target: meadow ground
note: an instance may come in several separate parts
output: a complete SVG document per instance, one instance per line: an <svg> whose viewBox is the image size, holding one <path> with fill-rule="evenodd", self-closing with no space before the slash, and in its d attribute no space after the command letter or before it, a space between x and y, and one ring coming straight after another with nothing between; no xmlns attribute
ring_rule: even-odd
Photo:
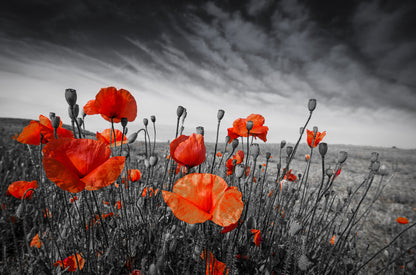
<svg viewBox="0 0 416 275"><path fill-rule="evenodd" d="M348 196L349 189L356 189L369 173L371 153L378 152L381 164L388 172L381 183L377 177L363 203L362 211L373 205L366 216L366 220L356 233L358 239L357 246L358 256L364 259L368 258L388 243L403 229L403 225L399 224L395 221L398 216L407 217L412 224L416 219L416 150L405 150L397 148L385 148L345 145L328 145L328 151L325 162L327 167L335 168L339 151L348 151L348 158L342 167L341 172L333 184L334 200L344 201ZM2 214L0 227L3 253L1 259L2 265L13 265L17 260L12 256L16 254L12 247L12 242L17 241L14 245L22 249L22 254L29 253L25 249L24 231L19 227L26 226L19 221L13 225L7 221L7 215L11 215L18 206L18 202L6 196L6 191L10 183L17 180L28 180L33 173L40 168L39 163L32 163L31 156L36 153L36 146L27 146L19 143L12 139L15 134L21 132L24 126L28 125L29 120L2 118L0 122L0 146L1 158L0 165L1 181L0 196L2 205L7 202L8 211ZM393 272L399 274L412 274L415 270L414 257L416 234L415 230L410 230L398 239L393 246L389 247L388 253L382 253L368 265L366 272L375 272L384 264L390 264L389 268L383 271L388 273ZM265 143L258 141L260 145L260 153L257 163L259 167L254 175L258 179L253 185L253 190L262 190L265 194L279 189L279 184L275 182L278 168L280 144ZM322 174L321 169L321 157L316 149L312 157L309 175L309 186L312 193L318 189ZM310 153L310 148L303 142L299 147L296 155L291 165L292 173L304 175L306 166L305 155ZM144 151L143 141L139 139L134 145L130 154L132 167L143 167L144 157ZM157 143L155 151L159 157L160 164L169 153L169 143ZM268 163L267 174L263 186L261 186L264 175L262 171L266 162L265 153L270 152L272 156ZM208 163L212 158L214 145L207 143ZM217 151L224 153L224 144L219 144ZM359 195L365 190L359 189L354 203L358 203ZM400 261L401 253L406 253L405 261ZM283 156L282 167L286 163ZM285 156L286 148L281 153ZM414 249L406 251L409 247ZM372 200L378 197L377 201ZM394 260L393 264L389 263Z"/></svg>

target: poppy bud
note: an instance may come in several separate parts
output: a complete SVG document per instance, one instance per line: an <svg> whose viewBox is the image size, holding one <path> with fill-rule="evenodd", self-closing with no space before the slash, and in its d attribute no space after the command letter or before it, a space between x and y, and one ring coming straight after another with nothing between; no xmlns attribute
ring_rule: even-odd
<svg viewBox="0 0 416 275"><path fill-rule="evenodd" d="M138 135L138 134L139 133L135 132L129 136L127 140L128 143L131 144L137 139Z"/></svg>
<svg viewBox="0 0 416 275"><path fill-rule="evenodd" d="M155 123L156 119L155 115L153 115L149 118L151 118L152 123Z"/></svg>
<svg viewBox="0 0 416 275"><path fill-rule="evenodd" d="M314 111L314 110L316 107L317 102L316 99L310 99L308 103L308 108L310 112Z"/></svg>
<svg viewBox="0 0 416 275"><path fill-rule="evenodd" d="M158 161L158 157L156 155L152 155L152 157L151 155L149 159L150 165L151 167L152 165L152 167L156 165Z"/></svg>
<svg viewBox="0 0 416 275"><path fill-rule="evenodd" d="M52 127L56 129L59 127L60 123L60 117L58 116L54 116L51 120Z"/></svg>
<svg viewBox="0 0 416 275"><path fill-rule="evenodd" d="M227 145L230 141L230 138L231 137L227 136L225 138L225 142Z"/></svg>
<svg viewBox="0 0 416 275"><path fill-rule="evenodd" d="M238 145L239 143L239 140L237 139L233 139L232 144L233 151Z"/></svg>
<svg viewBox="0 0 416 275"><path fill-rule="evenodd" d="M286 148L287 156L290 156L291 155L293 151L293 147L291 146L287 146Z"/></svg>
<svg viewBox="0 0 416 275"><path fill-rule="evenodd" d="M285 147L286 143L285 139L284 141L283 139L280 144L280 147L281 149Z"/></svg>
<svg viewBox="0 0 416 275"><path fill-rule="evenodd" d="M378 171L380 175L385 176L389 174L387 166L383 164L383 165L380 166L379 171Z"/></svg>
<svg viewBox="0 0 416 275"><path fill-rule="evenodd" d="M241 178L242 177L244 173L245 167L243 164L238 164L237 166L236 164L235 171L235 175L237 178Z"/></svg>
<svg viewBox="0 0 416 275"><path fill-rule="evenodd" d="M221 109L219 110L218 111L217 115L218 121L221 121L224 116L225 112L225 111Z"/></svg>
<svg viewBox="0 0 416 275"><path fill-rule="evenodd" d="M378 161L374 161L371 165L371 170L375 172L377 172L379 170L380 166L380 162Z"/></svg>
<svg viewBox="0 0 416 275"><path fill-rule="evenodd" d="M144 124L146 128L148 124L148 119L146 118L143 119L143 124Z"/></svg>
<svg viewBox="0 0 416 275"><path fill-rule="evenodd" d="M371 162L374 162L378 160L379 158L379 153L377 152L372 152L371 155Z"/></svg>
<svg viewBox="0 0 416 275"><path fill-rule="evenodd" d="M246 126L247 130L250 131L253 127L254 126L253 121L247 121Z"/></svg>
<svg viewBox="0 0 416 275"><path fill-rule="evenodd" d="M255 160L257 158L260 152L259 146L260 145L255 143L251 145L251 152Z"/></svg>
<svg viewBox="0 0 416 275"><path fill-rule="evenodd" d="M121 124L123 128L127 126L128 120L126 117L122 117L124 118L121 118Z"/></svg>
<svg viewBox="0 0 416 275"><path fill-rule="evenodd" d="M340 151L338 154L338 162L341 164L345 162L347 158L348 155L347 152L343 151Z"/></svg>
<svg viewBox="0 0 416 275"><path fill-rule="evenodd" d="M78 123L80 127L83 125L84 121L83 119L79 117L80 118L77 118Z"/></svg>
<svg viewBox="0 0 416 275"><path fill-rule="evenodd" d="M150 163L149 159L145 159L144 162L146 169L150 167Z"/></svg>
<svg viewBox="0 0 416 275"><path fill-rule="evenodd" d="M325 171L327 176L330 177L332 176L333 172L334 171L330 168L327 168Z"/></svg>
<svg viewBox="0 0 416 275"><path fill-rule="evenodd" d="M65 90L65 96L66 100L69 105L70 106L74 106L76 103L77 99L77 95L76 90L68 88L68 89Z"/></svg>
<svg viewBox="0 0 416 275"><path fill-rule="evenodd" d="M271 153L270 152L266 152L266 156L265 154L267 160L269 160L271 156Z"/></svg>
<svg viewBox="0 0 416 275"><path fill-rule="evenodd" d="M316 126L314 126L313 129L314 137L315 137L318 131L318 127Z"/></svg>
<svg viewBox="0 0 416 275"><path fill-rule="evenodd" d="M56 116L57 115L53 112L50 112L49 115L49 119L52 120L52 118Z"/></svg>
<svg viewBox="0 0 416 275"><path fill-rule="evenodd" d="M204 127L200 126L196 127L196 134L200 134L200 135L204 136Z"/></svg>
<svg viewBox="0 0 416 275"><path fill-rule="evenodd" d="M328 148L327 143L321 142L319 145L319 151L322 157L324 157L326 155L327 151Z"/></svg>
<svg viewBox="0 0 416 275"><path fill-rule="evenodd" d="M252 216L251 215L247 221L247 228L248 230L257 228L256 219Z"/></svg>
<svg viewBox="0 0 416 275"><path fill-rule="evenodd" d="M178 106L177 109L177 116L180 117L181 117L184 112L184 110L185 110L183 106Z"/></svg>
<svg viewBox="0 0 416 275"><path fill-rule="evenodd" d="M16 211L16 214L15 214L17 218L21 219L23 217L24 207L23 201L22 203L20 203Z"/></svg>

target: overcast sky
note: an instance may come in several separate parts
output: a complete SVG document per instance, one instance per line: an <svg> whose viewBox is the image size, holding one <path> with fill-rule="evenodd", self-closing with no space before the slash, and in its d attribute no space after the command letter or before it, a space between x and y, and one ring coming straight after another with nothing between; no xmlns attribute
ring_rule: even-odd
<svg viewBox="0 0 416 275"><path fill-rule="evenodd" d="M182 104L188 111L184 134L195 132L195 126L205 126L206 140L214 142L218 109L226 110L220 132L222 141L235 119L254 113L262 114L269 129L268 142L276 143L283 139L294 143L308 115L307 103L310 98L317 98L318 104L308 128L315 126L328 132L324 140L330 144L350 144L410 148L416 148L416 20L416 6L414 1L314 1L265 1L118 1L102 0L98 1L17 0L1 2L0 7L0 116L37 119L40 114L57 113L65 123L70 123L63 91L68 87L78 90L78 103L82 106L103 87L112 86L129 90L137 100L139 117L128 126L131 131L140 129L143 118L156 115L159 135L158 140L165 141L174 138L177 106ZM110 125L98 116L87 117L87 128L93 131L101 131Z"/></svg>

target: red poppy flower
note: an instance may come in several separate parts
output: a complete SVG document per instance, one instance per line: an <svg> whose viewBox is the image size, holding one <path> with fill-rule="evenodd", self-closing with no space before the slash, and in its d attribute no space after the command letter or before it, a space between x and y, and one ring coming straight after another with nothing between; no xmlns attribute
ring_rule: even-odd
<svg viewBox="0 0 416 275"><path fill-rule="evenodd" d="M7 191L7 195L11 195L21 200L23 196L27 190L31 188L35 189L39 186L38 185L36 180L30 182L26 181L17 181L10 184ZM29 198L30 199L33 193L32 189L26 193L25 198L25 199Z"/></svg>
<svg viewBox="0 0 416 275"><path fill-rule="evenodd" d="M399 223L402 224L408 224L408 219L404 217L399 217L395 220Z"/></svg>
<svg viewBox="0 0 416 275"><path fill-rule="evenodd" d="M44 243L40 241L39 234L36 234L32 239L31 244L30 242L30 247L35 247L40 248L43 244Z"/></svg>
<svg viewBox="0 0 416 275"><path fill-rule="evenodd" d="M51 121L46 117L40 114L39 121L31 121L28 126L26 126L23 130L17 137L12 137L21 143L33 145L39 145L41 141L41 134L43 135L42 144L44 144L50 141L55 139L54 130L52 126ZM73 138L73 135L72 131L62 128L62 121L60 121L60 125L57 129L57 133L58 137L62 137Z"/></svg>
<svg viewBox="0 0 416 275"><path fill-rule="evenodd" d="M216 156L217 154L217 157L222 157L222 153L221 152L217 152Z"/></svg>
<svg viewBox="0 0 416 275"><path fill-rule="evenodd" d="M233 127L228 129L228 135L230 138L229 143L231 143L233 139L240 137L247 137L247 126L246 128L247 121L253 121L253 127L250 131L250 136L254 136L255 138L259 138L265 142L267 141L267 133L269 129L268 127L263 125L265 121L264 117L258 114L250 114L246 119L242 118L239 118L233 122Z"/></svg>
<svg viewBox="0 0 416 275"><path fill-rule="evenodd" d="M243 209L242 194L236 187L228 187L226 182L221 177L210 174L194 173L185 176L177 181L173 188L173 192L162 191L163 195L165 201L172 210L173 213L177 218L190 224L201 223L210 220L224 228L238 221L241 215Z"/></svg>
<svg viewBox="0 0 416 275"><path fill-rule="evenodd" d="M90 100L84 107L84 112L88 115L100 114L102 117L108 121L111 121L112 118L115 123L119 123L124 116L129 122L134 121L137 115L137 106L136 102L134 98L129 91L122 89L118 90L114 87L108 87L106 88L102 88L96 96L94 100Z"/></svg>
<svg viewBox="0 0 416 275"><path fill-rule="evenodd" d="M141 176L141 172L137 169L129 169L128 171L130 180L131 182L135 182L140 180Z"/></svg>
<svg viewBox="0 0 416 275"><path fill-rule="evenodd" d="M72 255L64 259L63 262L60 260L54 263L54 266L57 267L58 265L62 267L61 268L65 269L68 268L68 270L66 271L73 272L77 271L77 268L79 267L79 271L80 270L82 270L84 266L85 262L85 261L79 253L75 254L77 255ZM77 262L78 259L79 266L78 265Z"/></svg>
<svg viewBox="0 0 416 275"><path fill-rule="evenodd" d="M313 146L314 147L316 147L322 140L325 136L326 135L326 131L322 132L317 132L316 135L315 140ZM312 148L312 143L314 136L314 132L307 129L307 142L310 148L311 146Z"/></svg>
<svg viewBox="0 0 416 275"><path fill-rule="evenodd" d="M291 173L292 171L292 169L290 169L289 172L288 177L289 175L288 179L289 181L293 181L292 182L297 180L297 176L296 175ZM284 168L282 173L285 174L284 179L287 179L287 175L285 173L285 168Z"/></svg>
<svg viewBox="0 0 416 275"><path fill-rule="evenodd" d="M213 253L209 251L205 251L201 253L201 258L204 259L205 259L205 255L208 254L208 258L206 262L207 263L206 268L206 275L223 275L226 268L226 264L217 260L218 259L214 258ZM228 275L229 271L229 270L227 267L226 273L224 273Z"/></svg>
<svg viewBox="0 0 416 275"><path fill-rule="evenodd" d="M336 236L337 235L333 235L333 236L330 241L331 245L334 245L335 244Z"/></svg>
<svg viewBox="0 0 416 275"><path fill-rule="evenodd" d="M308 161L310 159L310 155L308 154L305 155L305 160Z"/></svg>
<svg viewBox="0 0 416 275"><path fill-rule="evenodd" d="M202 164L205 160L206 149L204 142L204 138L202 135L193 133L189 136L182 135L175 139L170 143L170 156L178 163L182 165L186 166L190 168Z"/></svg>
<svg viewBox="0 0 416 275"><path fill-rule="evenodd" d="M242 162L244 158L244 152L240 150L232 157L233 158L228 159L226 163L227 171L227 175L231 175L233 172L234 167L233 165L233 161L235 158L236 162L236 165L242 163Z"/></svg>
<svg viewBox="0 0 416 275"><path fill-rule="evenodd" d="M262 239L260 235L260 230L256 229L251 229L251 231L254 235L254 242L256 246L260 246L260 244L262 241Z"/></svg>
<svg viewBox="0 0 416 275"><path fill-rule="evenodd" d="M111 146L120 146L122 143L125 144L127 143L127 138L120 130L114 129L114 131L113 133L111 129L106 129L101 133L97 132L96 135L97 140L101 141L108 145L110 145L110 139L111 141ZM114 132L115 134L115 141L114 138Z"/></svg>
<svg viewBox="0 0 416 275"><path fill-rule="evenodd" d="M43 148L43 164L47 177L59 187L62 189L72 193L76 193L85 190L97 190L112 184L120 175L124 167L125 157L119 156L110 158L111 150L107 145L99 141L88 139L73 139L61 138L49 143Z"/></svg>

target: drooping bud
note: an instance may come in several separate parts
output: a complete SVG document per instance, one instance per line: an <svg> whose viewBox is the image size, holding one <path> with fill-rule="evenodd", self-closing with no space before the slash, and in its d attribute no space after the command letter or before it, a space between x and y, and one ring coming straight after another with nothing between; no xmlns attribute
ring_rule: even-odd
<svg viewBox="0 0 416 275"><path fill-rule="evenodd" d="M310 112L314 111L316 107L317 102L316 99L310 99L308 103L308 108Z"/></svg>
<svg viewBox="0 0 416 275"><path fill-rule="evenodd" d="M155 115L153 115L150 117L153 124L154 123L156 122L156 118Z"/></svg>
<svg viewBox="0 0 416 275"><path fill-rule="evenodd" d="M65 96L66 100L69 105L70 106L74 106L76 103L77 99L77 95L76 90L68 88L68 89L65 90Z"/></svg>
<svg viewBox="0 0 416 275"><path fill-rule="evenodd" d="M347 152L343 151L340 151L338 154L338 162L341 164L345 162L348 156Z"/></svg>
<svg viewBox="0 0 416 275"><path fill-rule="evenodd" d="M55 129L59 129L58 128L60 124L60 117L58 116L54 116L51 120L52 127Z"/></svg>
<svg viewBox="0 0 416 275"><path fill-rule="evenodd" d="M224 110L220 109L219 111L218 109L217 117L218 121L221 121L224 116L225 112Z"/></svg>
<svg viewBox="0 0 416 275"><path fill-rule="evenodd" d="M204 127L200 126L199 126L197 127L196 128L196 133L201 135L204 136Z"/></svg>
<svg viewBox="0 0 416 275"><path fill-rule="evenodd" d="M256 229L257 227L256 219L252 216L251 215L247 221L247 228L248 230L252 229Z"/></svg>
<svg viewBox="0 0 416 275"><path fill-rule="evenodd" d="M286 143L285 139L284 141L283 139L280 144L280 147L281 149L285 147Z"/></svg>
<svg viewBox="0 0 416 275"><path fill-rule="evenodd" d="M138 135L138 134L139 133L135 132L129 136L127 140L128 143L131 144L137 139Z"/></svg>
<svg viewBox="0 0 416 275"><path fill-rule="evenodd" d="M254 159L256 159L258 156L260 152L259 144L255 143L254 142L251 146L250 152L251 152Z"/></svg>
<svg viewBox="0 0 416 275"><path fill-rule="evenodd" d="M239 143L239 140L237 139L233 139L232 144L233 151L238 145Z"/></svg>
<svg viewBox="0 0 416 275"><path fill-rule="evenodd" d="M185 110L183 106L178 106L177 109L177 116L180 117L181 117L184 111Z"/></svg>
<svg viewBox="0 0 416 275"><path fill-rule="evenodd" d="M227 145L230 141L230 138L231 137L227 136L225 138L225 142Z"/></svg>
<svg viewBox="0 0 416 275"><path fill-rule="evenodd" d="M373 162L378 161L379 157L379 153L377 152L372 152L371 155L371 162Z"/></svg>
<svg viewBox="0 0 416 275"><path fill-rule="evenodd" d="M247 121L246 126L247 130L250 131L253 127L254 126L253 121Z"/></svg>
<svg viewBox="0 0 416 275"><path fill-rule="evenodd" d="M293 151L293 147L291 146L287 146L286 149L287 154L288 158L292 153Z"/></svg>
<svg viewBox="0 0 416 275"><path fill-rule="evenodd" d="M326 155L328 148L328 147L327 143L322 142L320 143L319 144L319 151L322 157L324 157Z"/></svg>
<svg viewBox="0 0 416 275"><path fill-rule="evenodd" d="M238 164L237 166L236 164L235 171L235 175L237 178L241 178L242 177L244 173L245 167L243 164Z"/></svg>
<svg viewBox="0 0 416 275"><path fill-rule="evenodd" d="M122 117L124 118L121 118L121 124L124 129L127 125L128 121L128 119L126 117Z"/></svg>
<svg viewBox="0 0 416 275"><path fill-rule="evenodd" d="M152 165L152 167L156 165L158 161L158 157L156 155L152 155L152 157L151 155L149 159L150 165L151 167Z"/></svg>
<svg viewBox="0 0 416 275"><path fill-rule="evenodd" d="M269 160L271 156L271 153L270 152L266 152L265 157L266 155L266 160Z"/></svg>

